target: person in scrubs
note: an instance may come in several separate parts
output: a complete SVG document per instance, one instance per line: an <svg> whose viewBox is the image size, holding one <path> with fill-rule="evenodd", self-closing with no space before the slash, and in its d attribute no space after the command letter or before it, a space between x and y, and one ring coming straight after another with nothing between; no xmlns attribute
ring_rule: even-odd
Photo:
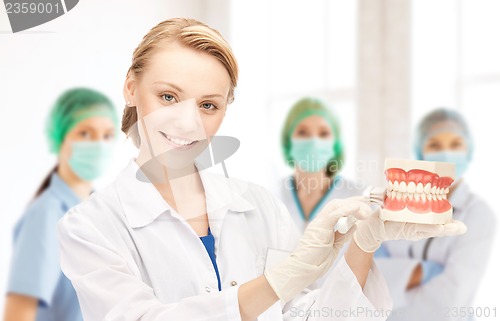
<svg viewBox="0 0 500 321"><path fill-rule="evenodd" d="M307 225L327 202L333 199L345 198L362 194L363 186L345 178L340 175L344 160L344 149L339 122L325 103L318 99L307 97L296 102L289 112L282 130L281 139L282 150L286 163L294 169L293 175L281 179L277 195L284 203L300 231L304 230Z"/></svg>
<svg viewBox="0 0 500 321"><path fill-rule="evenodd" d="M47 132L51 151L57 154L57 164L43 182L17 224L14 233L14 245L7 290L4 321L31 321L35 320L60 321L72 321L83 320L76 294L70 282L61 271L59 263L59 248L56 230L57 222L69 209L88 197L92 190L92 181L102 175L111 159L118 119L111 101L101 93L88 88L76 88L64 92L58 99L53 107L48 120Z"/></svg>
<svg viewBox="0 0 500 321"><path fill-rule="evenodd" d="M371 319L383 320L380 310L388 311L391 303L384 282L373 261L373 253L383 240L392 239L452 235L464 232L465 227L458 222L423 230L418 226L403 223L387 227L377 216L373 216L370 207L360 199L335 200L327 204L311 223L301 237L286 208L264 188L244 181L207 172L210 162L222 156L207 147L221 124L229 104L233 101L238 75L236 60L229 46L218 31L194 19L176 18L161 22L146 34L134 52L124 86L125 109L121 127L139 149L138 154L110 186L93 194L88 200L71 209L58 223L62 270L75 286L85 321L243 320L329 320L347 319L346 312L353 307L359 307L373 313ZM344 234L334 233L334 226L340 218L351 214L360 220L358 227ZM306 288L331 268L335 270L320 289ZM343 258L333 268L332 263L351 236L355 238ZM317 315L327 307L330 315Z"/></svg>
<svg viewBox="0 0 500 321"><path fill-rule="evenodd" d="M405 241L393 241L384 243L375 255L377 264L381 269L389 285L395 304L393 315L389 320L474 320L473 300L492 252L492 246L497 224L496 215L483 199L472 191L464 177L472 158L474 146L471 134L463 116L454 110L439 108L429 113L421 120L416 132L415 151L417 159L430 161L451 162L456 166L455 182L450 187L449 200L453 207L453 218L465 223L468 228L466 235L443 238L431 238L412 243Z"/></svg>

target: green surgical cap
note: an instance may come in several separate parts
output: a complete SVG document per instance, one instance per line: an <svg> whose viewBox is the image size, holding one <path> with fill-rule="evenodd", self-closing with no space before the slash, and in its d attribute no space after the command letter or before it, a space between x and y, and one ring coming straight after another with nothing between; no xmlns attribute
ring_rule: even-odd
<svg viewBox="0 0 500 321"><path fill-rule="evenodd" d="M115 125L116 131L118 131L118 117L111 101L106 96L99 92L88 88L75 88L66 91L59 97L53 106L47 121L47 134L51 152L58 153L61 147L63 141L68 132L72 130L75 125L88 118L98 116L109 117Z"/></svg>
<svg viewBox="0 0 500 321"><path fill-rule="evenodd" d="M282 130L281 139L282 150L285 160L288 165L293 166L293 159L290 154L291 146L291 138L296 127L301 121L310 116L315 115L319 116L326 120L329 123L333 133L334 141L332 148L334 152L334 158L329 163L327 167L327 174L332 175L340 171L343 164L344 150L340 132L340 127L338 122L326 104L317 99L307 97L296 102L292 107L287 116Z"/></svg>

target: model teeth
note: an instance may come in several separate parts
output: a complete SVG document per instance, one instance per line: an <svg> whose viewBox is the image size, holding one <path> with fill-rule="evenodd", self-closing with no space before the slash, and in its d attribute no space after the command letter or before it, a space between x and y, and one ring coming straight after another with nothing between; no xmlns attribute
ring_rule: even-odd
<svg viewBox="0 0 500 321"><path fill-rule="evenodd" d="M427 224L439 224L449 221L453 210L452 205L449 201L447 193L453 189L453 169L451 165L441 164L435 164L432 162L422 162L407 160L400 160L386 159L384 168L385 180L387 183L387 196L384 200L384 212L380 215L385 219L393 220L403 222L417 222Z"/></svg>
<svg viewBox="0 0 500 321"><path fill-rule="evenodd" d="M412 181L406 183L406 181L393 181L395 182L387 181L387 191L386 193L388 198L394 198L398 200L434 201L439 200L447 200L447 195L449 192L449 188L445 188L436 186L432 186L431 183L428 183L424 186L421 182L417 183Z"/></svg>
<svg viewBox="0 0 500 321"><path fill-rule="evenodd" d="M416 191L416 186L414 182L409 182L407 186L407 189L408 193L415 193Z"/></svg>

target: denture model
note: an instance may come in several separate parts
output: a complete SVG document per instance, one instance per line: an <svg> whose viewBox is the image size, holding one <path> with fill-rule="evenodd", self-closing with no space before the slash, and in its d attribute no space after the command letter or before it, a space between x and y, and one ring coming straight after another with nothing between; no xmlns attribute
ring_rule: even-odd
<svg viewBox="0 0 500 321"><path fill-rule="evenodd" d="M384 201L384 205L380 215L381 219L385 220L429 224L442 224L451 222L452 218L452 207L447 198L449 191L449 186L454 182L455 165L452 163L421 161L398 159L385 159L385 175L388 186L386 192L387 196Z"/></svg>

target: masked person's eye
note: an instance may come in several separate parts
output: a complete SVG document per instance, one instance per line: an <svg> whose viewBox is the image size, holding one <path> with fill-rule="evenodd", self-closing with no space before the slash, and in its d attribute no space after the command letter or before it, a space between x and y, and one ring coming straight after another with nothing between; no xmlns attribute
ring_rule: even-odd
<svg viewBox="0 0 500 321"><path fill-rule="evenodd" d="M463 143L462 141L454 141L451 145L452 149L458 149L462 148L464 144Z"/></svg>
<svg viewBox="0 0 500 321"><path fill-rule="evenodd" d="M81 131L79 134L80 137L84 139L90 139L91 137L91 136L90 132L85 130L86 131Z"/></svg>
<svg viewBox="0 0 500 321"><path fill-rule="evenodd" d="M298 130L297 135L300 137L305 137L309 136L309 133L305 130Z"/></svg>
<svg viewBox="0 0 500 321"><path fill-rule="evenodd" d="M330 136L330 133L328 132L321 132L319 136L322 138L326 138Z"/></svg>
<svg viewBox="0 0 500 321"><path fill-rule="evenodd" d="M441 149L441 145L439 143L433 142L429 144L428 147L433 150L437 150Z"/></svg>
<svg viewBox="0 0 500 321"><path fill-rule="evenodd" d="M114 138L114 133L108 133L104 135L104 140L109 141L109 140L113 140Z"/></svg>

